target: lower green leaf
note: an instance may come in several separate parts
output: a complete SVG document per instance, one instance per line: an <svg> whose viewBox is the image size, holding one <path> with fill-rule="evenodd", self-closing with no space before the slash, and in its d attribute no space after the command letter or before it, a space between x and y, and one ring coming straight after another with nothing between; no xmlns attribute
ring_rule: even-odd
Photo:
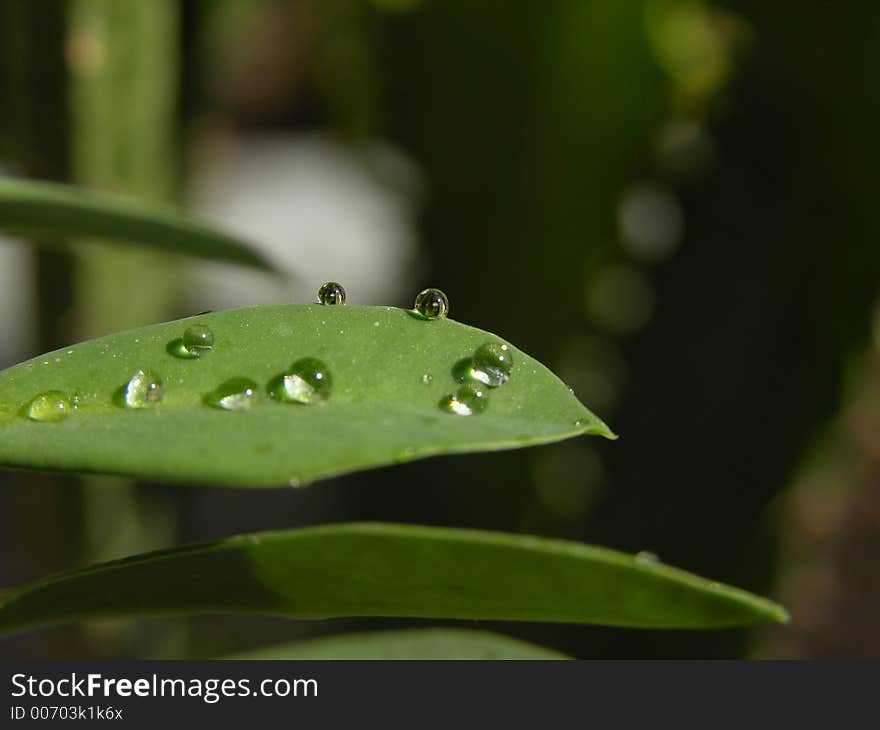
<svg viewBox="0 0 880 730"><path fill-rule="evenodd" d="M6 594L0 604L0 631L11 631L39 625L94 617L213 613L248 613L304 618L380 616L570 622L658 628L712 628L788 620L785 609L765 599L667 566L610 550L564 541L469 530L360 522L240 536L215 542L137 556L42 580Z"/></svg>
<svg viewBox="0 0 880 730"><path fill-rule="evenodd" d="M224 657L236 660L558 660L571 658L554 650L502 635L483 631L463 629L430 628L346 634L261 648Z"/></svg>

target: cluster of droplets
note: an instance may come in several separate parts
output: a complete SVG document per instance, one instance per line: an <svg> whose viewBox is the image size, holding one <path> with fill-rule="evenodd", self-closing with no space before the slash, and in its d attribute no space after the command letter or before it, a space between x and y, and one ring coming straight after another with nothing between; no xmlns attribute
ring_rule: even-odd
<svg viewBox="0 0 880 730"><path fill-rule="evenodd" d="M475 351L474 355L456 366L453 373L461 386L441 402L441 409L460 415L470 415L482 412L488 405L487 390L502 385L510 376L512 361L507 344L487 343ZM296 361L286 370L272 378L266 386L267 395L277 402L307 405L321 404L329 400L333 387L333 378L326 363L314 357L305 357ZM163 380L151 370L138 368L114 394L114 403L120 407L135 410L149 408L161 402L164 394ZM233 377L223 382L202 398L205 405L227 411L248 410L261 401L261 393L257 383L245 377ZM23 415L34 421L59 422L77 409L78 396L55 390L38 393L23 409ZM181 335L167 344L166 351L176 358L190 360L202 358L214 349L214 332L206 325L197 323L189 326ZM425 320L445 319L449 310L449 299L437 288L429 288L420 292L415 299L414 311ZM323 305L345 305L347 293L341 284L332 281L322 284L317 293L318 302ZM420 378L428 386L433 382L433 376L425 372Z"/></svg>
<svg viewBox="0 0 880 730"><path fill-rule="evenodd" d="M443 398L439 404L442 410L459 415L471 415L481 413L488 405L488 390L500 387L509 380L513 366L512 352L507 344L490 342L482 345L475 350L472 356L459 361L453 366L452 373L454 379L461 384L457 390Z"/></svg>

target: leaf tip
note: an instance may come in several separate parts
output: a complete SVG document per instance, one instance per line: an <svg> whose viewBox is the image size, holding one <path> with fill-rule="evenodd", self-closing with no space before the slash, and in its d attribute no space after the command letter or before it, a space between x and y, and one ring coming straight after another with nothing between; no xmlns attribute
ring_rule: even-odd
<svg viewBox="0 0 880 730"><path fill-rule="evenodd" d="M788 624L791 620L791 615L786 608L779 604L771 603L771 612L773 620L777 623L782 624Z"/></svg>
<svg viewBox="0 0 880 730"><path fill-rule="evenodd" d="M583 427L582 432L587 435L595 436L599 436L612 441L618 440L619 436L614 432L599 418L591 414L591 418Z"/></svg>

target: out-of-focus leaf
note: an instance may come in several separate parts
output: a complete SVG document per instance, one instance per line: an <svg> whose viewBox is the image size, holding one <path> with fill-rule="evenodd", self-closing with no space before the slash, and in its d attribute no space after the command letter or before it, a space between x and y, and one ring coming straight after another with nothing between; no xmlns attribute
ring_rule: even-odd
<svg viewBox="0 0 880 730"><path fill-rule="evenodd" d="M246 660L557 660L570 658L554 650L495 633L466 629L430 628L336 635L330 637L265 647L228 656L225 659Z"/></svg>
<svg viewBox="0 0 880 730"><path fill-rule="evenodd" d="M73 187L51 183L0 180L0 232L50 242L74 239L104 240L115 243L126 243L205 259L236 263L267 270L273 268L248 242L195 221L174 210L144 204L128 199L95 194Z"/></svg>

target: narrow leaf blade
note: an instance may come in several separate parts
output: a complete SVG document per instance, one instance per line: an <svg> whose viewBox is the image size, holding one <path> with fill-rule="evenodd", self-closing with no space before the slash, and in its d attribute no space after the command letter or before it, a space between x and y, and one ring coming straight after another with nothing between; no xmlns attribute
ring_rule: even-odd
<svg viewBox="0 0 880 730"><path fill-rule="evenodd" d="M206 259L240 264L266 270L272 270L270 263L248 242L195 221L176 211L150 206L123 198L91 193L74 187L49 183L22 181L0 181L0 232L50 242L74 239L102 240L114 243L124 243Z"/></svg>
<svg viewBox="0 0 880 730"><path fill-rule="evenodd" d="M383 524L363 523L337 525L241 536L213 543L139 556L47 579L10 593L0 605L0 631L10 631L55 622L94 617L208 613L254 613L306 619L359 616L380 616L591 623L630 627L673 628L715 628L787 620L785 609L765 599L662 565L642 563L630 555L575 543L478 531Z"/></svg>

